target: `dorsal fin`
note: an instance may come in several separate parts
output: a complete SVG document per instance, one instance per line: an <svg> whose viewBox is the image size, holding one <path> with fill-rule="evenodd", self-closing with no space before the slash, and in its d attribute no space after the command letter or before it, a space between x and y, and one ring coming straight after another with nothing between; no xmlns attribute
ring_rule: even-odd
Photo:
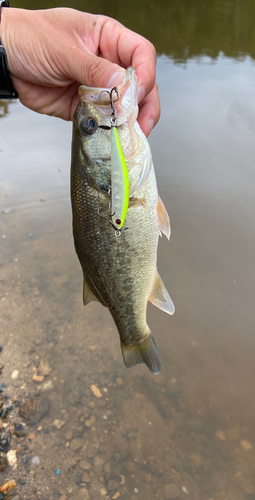
<svg viewBox="0 0 255 500"><path fill-rule="evenodd" d="M152 289L149 297L149 301L154 305L167 313L171 315L175 313L175 307L162 280L159 275L157 269L156 269L154 281Z"/></svg>
<svg viewBox="0 0 255 500"><path fill-rule="evenodd" d="M167 212L163 202L159 196L158 195L157 211L159 228L165 235L168 239L169 241L171 232L170 221L169 216Z"/></svg>

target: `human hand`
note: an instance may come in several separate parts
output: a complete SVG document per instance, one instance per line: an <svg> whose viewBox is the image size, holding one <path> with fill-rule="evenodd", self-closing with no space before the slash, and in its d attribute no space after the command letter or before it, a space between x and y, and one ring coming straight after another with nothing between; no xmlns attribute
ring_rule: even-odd
<svg viewBox="0 0 255 500"><path fill-rule="evenodd" d="M62 8L32 11L23 9L7 8L2 8L1 25L1 40L7 54L8 64L13 84L19 95L20 101L29 108L37 112L59 117L67 120L71 120L78 102L77 90L80 84L95 87L109 87L118 86L124 75L124 69L131 65L136 69L139 88L139 109L138 122L147 137L158 120L160 113L160 107L157 86L155 82L156 53L154 47L148 40L126 28L115 20L101 15L94 15L67 8Z"/></svg>

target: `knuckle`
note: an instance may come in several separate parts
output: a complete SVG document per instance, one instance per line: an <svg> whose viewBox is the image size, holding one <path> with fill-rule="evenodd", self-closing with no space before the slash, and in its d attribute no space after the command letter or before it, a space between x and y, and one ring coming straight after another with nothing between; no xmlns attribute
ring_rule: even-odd
<svg viewBox="0 0 255 500"><path fill-rule="evenodd" d="M94 81L100 79L100 76L102 72L101 70L102 62L98 57L93 56L85 59L84 64L84 68L86 76L87 74L87 79L88 85L93 85Z"/></svg>

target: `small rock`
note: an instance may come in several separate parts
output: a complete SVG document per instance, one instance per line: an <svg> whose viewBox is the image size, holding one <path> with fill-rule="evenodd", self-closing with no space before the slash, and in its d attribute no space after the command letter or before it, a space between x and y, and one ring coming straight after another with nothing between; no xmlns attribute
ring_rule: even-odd
<svg viewBox="0 0 255 500"><path fill-rule="evenodd" d="M91 480L91 476L87 473L85 473L82 475L81 482L89 483Z"/></svg>
<svg viewBox="0 0 255 500"><path fill-rule="evenodd" d="M93 409L95 408L95 403L93 402L88 402L88 407L89 407Z"/></svg>
<svg viewBox="0 0 255 500"><path fill-rule="evenodd" d="M86 427L90 427L88 428L92 427L93 423L94 425L95 420L95 416L93 414L90 418L90 419L85 420L85 423Z"/></svg>
<svg viewBox="0 0 255 500"><path fill-rule="evenodd" d="M34 344L38 346L42 344L43 342L43 338L40 336L38 336L33 339Z"/></svg>
<svg viewBox="0 0 255 500"><path fill-rule="evenodd" d="M35 440L36 439L36 435L33 433L32 433L28 435L28 439L31 440Z"/></svg>
<svg viewBox="0 0 255 500"><path fill-rule="evenodd" d="M85 453L88 458L93 458L97 453L98 449L98 445L94 443L91 443L91 441L88 445L87 449L86 449Z"/></svg>
<svg viewBox="0 0 255 500"><path fill-rule="evenodd" d="M219 430L216 430L215 433L215 435L219 440L224 441L226 440L226 437L223 431Z"/></svg>
<svg viewBox="0 0 255 500"><path fill-rule="evenodd" d="M112 497L113 500L115 500L120 497L120 493L118 492L116 492Z"/></svg>
<svg viewBox="0 0 255 500"><path fill-rule="evenodd" d="M113 491L117 489L118 489L119 485L119 483L113 480L109 480L107 486L107 487L109 491Z"/></svg>
<svg viewBox="0 0 255 500"><path fill-rule="evenodd" d="M40 463L40 458L36 456L37 457L33 457L31 461L34 465L39 465Z"/></svg>
<svg viewBox="0 0 255 500"><path fill-rule="evenodd" d="M2 452L0 452L0 472L4 470L8 465L8 462L6 454Z"/></svg>
<svg viewBox="0 0 255 500"><path fill-rule="evenodd" d="M46 359L42 359L41 361L40 359L39 367L38 369L40 374L44 376L46 376L50 374L51 372L51 368L48 361Z"/></svg>
<svg viewBox="0 0 255 500"><path fill-rule="evenodd" d="M0 492L5 494L12 490L14 487L15 489L16 484L15 480L10 480L8 481L1 486L0 487Z"/></svg>
<svg viewBox="0 0 255 500"><path fill-rule="evenodd" d="M57 429L61 429L65 424L67 422L60 420L55 420L53 423L53 424Z"/></svg>
<svg viewBox="0 0 255 500"><path fill-rule="evenodd" d="M117 377L116 379L116 383L118 386L122 386L123 384L123 379L121 377Z"/></svg>
<svg viewBox="0 0 255 500"><path fill-rule="evenodd" d="M90 500L90 498L91 498L87 489L85 488L84 488L79 492L79 496L77 496L77 500Z"/></svg>
<svg viewBox="0 0 255 500"><path fill-rule="evenodd" d="M73 435L73 434L72 430L68 430L65 434L65 439L69 441L72 439Z"/></svg>
<svg viewBox="0 0 255 500"><path fill-rule="evenodd" d="M248 451L248 450L252 449L252 445L246 440L241 440L241 444L242 448Z"/></svg>
<svg viewBox="0 0 255 500"><path fill-rule="evenodd" d="M104 464L103 467L103 471L107 474L111 474L111 466L110 462L108 462Z"/></svg>
<svg viewBox="0 0 255 500"><path fill-rule="evenodd" d="M96 385L91 385L91 387L90 388L94 395L98 398L102 397L102 394Z"/></svg>
<svg viewBox="0 0 255 500"><path fill-rule="evenodd" d="M38 397L32 398L25 403L20 407L19 412L20 416L30 423L32 424L36 424L45 416L48 411L50 407L50 400L44 396L42 397Z"/></svg>
<svg viewBox="0 0 255 500"><path fill-rule="evenodd" d="M9 464L12 468L14 471L17 467L17 463L16 450L9 450L7 453L7 459Z"/></svg>
<svg viewBox="0 0 255 500"><path fill-rule="evenodd" d="M130 472L135 473L137 470L137 464L136 464L133 462L123 462L123 466Z"/></svg>
<svg viewBox="0 0 255 500"><path fill-rule="evenodd" d="M60 495L62 496L58 499L61 500L67 500L67 496L65 495Z"/></svg>
<svg viewBox="0 0 255 500"><path fill-rule="evenodd" d="M148 399L144 394L140 393L135 393L134 398L136 400L144 402L148 401Z"/></svg>
<svg viewBox="0 0 255 500"><path fill-rule="evenodd" d="M42 375L38 375L34 374L32 377L32 380L35 382L42 383L44 380L44 376Z"/></svg>
<svg viewBox="0 0 255 500"><path fill-rule="evenodd" d="M32 455L30 454L26 454L22 457L22 461L24 465L28 465L31 461L32 459Z"/></svg>
<svg viewBox="0 0 255 500"><path fill-rule="evenodd" d="M102 468L104 461L103 459L98 456L95 456L94 461L94 466L97 468Z"/></svg>
<svg viewBox="0 0 255 500"><path fill-rule="evenodd" d="M107 494L107 490L105 488L101 488L100 490L100 494L103 496L106 496Z"/></svg>
<svg viewBox="0 0 255 500"><path fill-rule="evenodd" d="M76 438L71 441L70 448L74 451L76 451L83 447L84 441L82 439Z"/></svg>
<svg viewBox="0 0 255 500"><path fill-rule="evenodd" d="M14 424L14 433L17 438L25 437L26 433L24 426L21 424L16 424L18 423Z"/></svg>
<svg viewBox="0 0 255 500"><path fill-rule="evenodd" d="M131 429L127 429L125 433L126 438L131 441L136 440L137 438L137 436L135 432Z"/></svg>
<svg viewBox="0 0 255 500"><path fill-rule="evenodd" d="M17 379L19 375L19 370L15 370L12 372L11 379L13 380Z"/></svg>
<svg viewBox="0 0 255 500"><path fill-rule="evenodd" d="M166 500L172 500L177 498L181 495L181 491L180 490L175 484L171 483L167 485L165 485L164 490L164 495Z"/></svg>
<svg viewBox="0 0 255 500"><path fill-rule="evenodd" d="M41 387L41 390L44 391L48 391L53 389L54 388L53 384L51 380L49 380L45 382L44 383Z"/></svg>
<svg viewBox="0 0 255 500"><path fill-rule="evenodd" d="M91 464L87 461L83 460L79 462L79 467L84 470L90 470L91 468Z"/></svg>

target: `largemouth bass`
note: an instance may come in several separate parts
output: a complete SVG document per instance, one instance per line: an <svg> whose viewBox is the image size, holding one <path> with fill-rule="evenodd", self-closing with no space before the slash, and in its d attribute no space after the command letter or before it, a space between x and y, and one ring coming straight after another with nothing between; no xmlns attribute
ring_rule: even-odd
<svg viewBox="0 0 255 500"><path fill-rule="evenodd" d="M152 373L156 374L160 372L160 358L154 339L146 322L147 300L169 314L174 314L174 305L157 271L157 251L159 235L163 232L169 240L170 234L170 221L163 203L158 196L156 181L149 144L136 120L138 113L138 90L135 69L128 68L123 81L118 88L118 93L111 93L111 89L89 88L82 85L79 89L80 99L74 116L73 127L71 181L71 194L73 214L73 229L75 248L82 267L84 278L83 300L85 305L92 301L98 301L109 309L119 332L123 357L126 366L130 367L142 362L146 364ZM111 160L112 156L111 127L112 104L115 108L118 135L128 173L129 201L124 224L120 231L116 231L115 215L111 213ZM110 92L114 102L110 102Z"/></svg>

